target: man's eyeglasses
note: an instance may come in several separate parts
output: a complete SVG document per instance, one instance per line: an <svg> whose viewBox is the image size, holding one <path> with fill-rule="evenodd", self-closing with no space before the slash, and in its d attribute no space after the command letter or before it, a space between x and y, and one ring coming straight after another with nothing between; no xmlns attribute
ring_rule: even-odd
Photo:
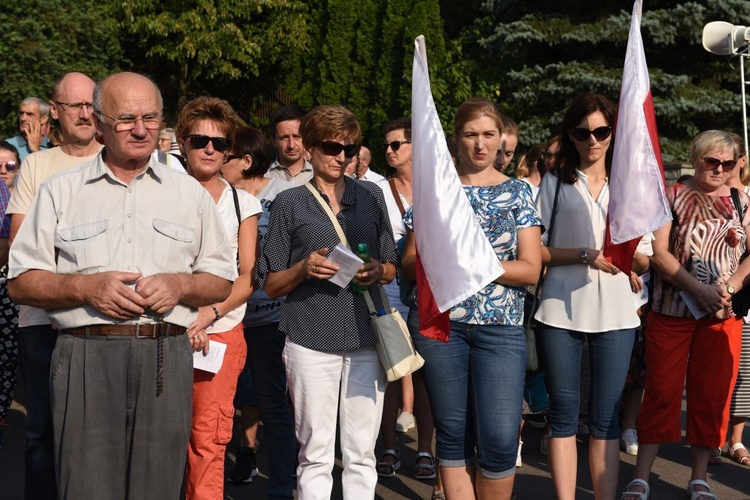
<svg viewBox="0 0 750 500"><path fill-rule="evenodd" d="M52 101L55 103L71 109L76 112L80 112L84 107L90 111L94 110L93 109L93 103L89 102L80 102L70 103L58 101Z"/></svg>
<svg viewBox="0 0 750 500"><path fill-rule="evenodd" d="M712 157L703 157L702 160L704 164L708 167L707 170L715 170L721 166L724 170L731 171L736 164L736 160L728 160L722 161L716 158Z"/></svg>
<svg viewBox="0 0 750 500"><path fill-rule="evenodd" d="M104 122L103 117L113 120L112 128L117 132L129 131L135 128L137 122L141 120L145 128L149 130L158 130L161 125L162 118L161 114L150 114L139 117L130 115L125 115L117 117L113 117L98 111L96 112L102 122Z"/></svg>
<svg viewBox="0 0 750 500"><path fill-rule="evenodd" d="M398 151L403 144L411 144L411 141L393 141L391 142L384 142L382 145L384 152L387 152L388 148L390 147L393 151L394 152Z"/></svg>
<svg viewBox="0 0 750 500"><path fill-rule="evenodd" d="M598 141L602 141L606 139L611 135L612 131L612 127L608 126L603 126L597 128L593 130L586 129L581 127L570 129L571 134L576 141L582 142L588 140L591 134Z"/></svg>
<svg viewBox="0 0 750 500"><path fill-rule="evenodd" d="M228 150L230 146L230 143L228 139L224 137L210 137L206 135L193 134L183 137L189 140L191 147L195 149L204 149L210 141L217 152L224 152Z"/></svg>
<svg viewBox="0 0 750 500"><path fill-rule="evenodd" d="M21 165L17 162L13 161L8 161L10 162L0 162L0 167L4 167L5 168L7 172L12 173L16 172L20 166Z"/></svg>
<svg viewBox="0 0 750 500"><path fill-rule="evenodd" d="M317 143L324 154L330 156L338 156L343 151L346 158L351 158L355 156L359 153L361 145L359 144L354 144L344 145L340 143L332 141L322 141Z"/></svg>

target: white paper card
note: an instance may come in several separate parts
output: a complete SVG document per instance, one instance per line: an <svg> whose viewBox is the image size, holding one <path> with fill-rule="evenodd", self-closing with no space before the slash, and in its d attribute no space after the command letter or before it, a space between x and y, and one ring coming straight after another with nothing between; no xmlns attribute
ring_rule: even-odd
<svg viewBox="0 0 750 500"><path fill-rule="evenodd" d="M709 314L709 312L702 310L693 297L688 293L684 291L679 291L679 295L685 303L688 308L695 319L699 319Z"/></svg>
<svg viewBox="0 0 750 500"><path fill-rule="evenodd" d="M332 277L328 280L343 288L347 286L364 262L355 254L351 250L339 243L331 252L326 260L339 266L339 271Z"/></svg>
<svg viewBox="0 0 750 500"><path fill-rule="evenodd" d="M226 344L215 341L211 341L209 336L209 352L205 356L202 350L193 353L193 364L195 369L197 369L213 373L217 373L222 365L227 346Z"/></svg>

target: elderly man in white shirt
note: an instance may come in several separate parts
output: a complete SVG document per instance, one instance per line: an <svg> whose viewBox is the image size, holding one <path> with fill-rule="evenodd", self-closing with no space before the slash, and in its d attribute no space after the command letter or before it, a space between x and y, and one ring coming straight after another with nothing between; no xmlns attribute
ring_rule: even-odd
<svg viewBox="0 0 750 500"><path fill-rule="evenodd" d="M203 343L184 334L197 315L197 307L226 299L236 276L236 266L211 196L193 178L173 171L151 159L161 125L162 101L158 88L146 76L124 72L104 79L94 90L95 125L105 147L94 159L44 181L15 239L9 261L10 296L18 303L44 308L59 331L51 370L51 394L58 489L60 498L121 498L126 491L129 498L175 498L180 494L191 421L192 351L203 348Z"/></svg>

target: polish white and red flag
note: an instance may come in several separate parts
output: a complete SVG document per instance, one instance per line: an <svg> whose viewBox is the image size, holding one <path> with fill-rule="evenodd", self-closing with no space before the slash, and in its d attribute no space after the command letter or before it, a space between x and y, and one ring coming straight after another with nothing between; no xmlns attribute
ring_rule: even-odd
<svg viewBox="0 0 750 500"><path fill-rule="evenodd" d="M463 189L448 149L444 133L431 92L424 37L416 37L413 67L412 94L413 223L417 252L417 287L420 323L420 331L423 335L443 341L448 341L450 327L449 312L452 307L481 290L504 272L494 250L477 221Z"/></svg>
<svg viewBox="0 0 750 500"><path fill-rule="evenodd" d="M659 143L649 76L641 34L642 0L636 0L634 4L623 73L623 77L615 129L615 141L610 179L610 197L604 255L623 272L630 274L634 252L643 235L658 229L671 219L671 213L665 192L665 178Z"/></svg>

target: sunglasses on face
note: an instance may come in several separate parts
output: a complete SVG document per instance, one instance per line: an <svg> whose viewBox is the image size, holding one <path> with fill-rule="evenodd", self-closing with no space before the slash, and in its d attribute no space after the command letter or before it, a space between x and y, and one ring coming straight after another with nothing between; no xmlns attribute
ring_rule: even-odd
<svg viewBox="0 0 750 500"><path fill-rule="evenodd" d="M0 167L4 167L5 168L7 172L12 173L16 172L20 166L19 162L11 161L9 162L0 162Z"/></svg>
<svg viewBox="0 0 750 500"><path fill-rule="evenodd" d="M575 140L581 142L586 141L592 134L597 141L602 141L606 139L611 135L612 131L612 127L608 126L603 126L597 128L593 130L586 129L581 127L570 129L571 134Z"/></svg>
<svg viewBox="0 0 750 500"><path fill-rule="evenodd" d="M204 135L193 134L185 136L184 138L189 140L191 147L195 149L202 149L206 147L209 141L212 143L214 149L219 152L224 152L228 150L230 145L229 140L223 137L211 137Z"/></svg>
<svg viewBox="0 0 750 500"><path fill-rule="evenodd" d="M731 171L736 164L736 160L728 160L722 161L716 158L712 157L703 157L702 160L704 164L708 170L715 170L721 166L724 170Z"/></svg>
<svg viewBox="0 0 750 500"><path fill-rule="evenodd" d="M244 155L238 155L230 154L226 156L224 160L224 163L227 163L235 159L240 159L244 158Z"/></svg>
<svg viewBox="0 0 750 500"><path fill-rule="evenodd" d="M355 144L344 145L340 143L332 141L322 141L318 143L318 145L324 154L330 156L338 156L343 151L346 158L351 158L355 156L359 153L361 145Z"/></svg>
<svg viewBox="0 0 750 500"><path fill-rule="evenodd" d="M411 141L393 141L391 142L384 142L382 145L384 152L387 152L388 148L390 147L394 153L395 152L398 151L403 144L411 144Z"/></svg>

